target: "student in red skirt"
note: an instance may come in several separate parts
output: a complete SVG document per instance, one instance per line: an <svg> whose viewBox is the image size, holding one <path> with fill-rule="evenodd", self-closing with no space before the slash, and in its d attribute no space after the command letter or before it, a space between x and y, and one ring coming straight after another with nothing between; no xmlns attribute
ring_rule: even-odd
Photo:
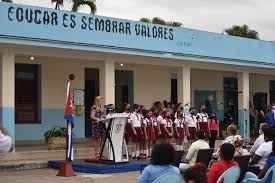
<svg viewBox="0 0 275 183"><path fill-rule="evenodd" d="M153 124L152 118L153 114L152 111L147 111L145 115L145 117L143 121L144 126L145 146L145 152L146 156L150 157L150 150L151 146L155 140L155 136Z"/></svg>
<svg viewBox="0 0 275 183"><path fill-rule="evenodd" d="M167 111L165 119L163 121L164 133L164 137L169 143L170 141L170 140L173 136L173 123L171 119L171 114L168 112Z"/></svg>
<svg viewBox="0 0 275 183"><path fill-rule="evenodd" d="M157 121L160 127L160 136L159 134L158 138L161 139L165 138L164 133L165 135L164 124L163 126L163 121L166 116L166 112L167 113L164 109L163 112L162 110L157 118Z"/></svg>
<svg viewBox="0 0 275 183"><path fill-rule="evenodd" d="M132 137L132 143L133 148L132 155L132 159L140 159L140 156L141 144L143 140L143 132L141 126L142 128L142 118L140 106L138 104L134 104L134 111L132 115L130 117L132 124L133 127L132 132L133 130Z"/></svg>
<svg viewBox="0 0 275 183"><path fill-rule="evenodd" d="M188 137L189 147L196 139L197 124L197 120L195 114L195 108L191 107L190 107L189 111L189 115L186 116L185 120L187 124L188 128L188 133L189 131L188 135L189 135Z"/></svg>
<svg viewBox="0 0 275 183"><path fill-rule="evenodd" d="M209 134L208 119L208 114L206 113L206 109L203 107L201 110L201 112L197 114L198 129L200 129L204 131L206 136L206 140L207 139L209 138Z"/></svg>
<svg viewBox="0 0 275 183"><path fill-rule="evenodd" d="M161 136L161 133L160 124L157 119L159 115L158 111L156 110L155 110L153 115L151 116L150 120L152 121L155 135L155 140L154 138L153 144L155 144L157 139Z"/></svg>
<svg viewBox="0 0 275 183"><path fill-rule="evenodd" d="M123 106L123 114L126 114L129 118L126 124L125 129L125 138L126 144L128 144L133 133L133 129L132 131L133 127L132 122L130 118L131 114L132 115L131 111L131 107L130 104L126 103L124 103Z"/></svg>
<svg viewBox="0 0 275 183"><path fill-rule="evenodd" d="M181 111L177 111L177 117L174 121L176 136L177 141L176 142L177 145L175 146L177 147L176 150L183 150L183 145L182 143L184 139L185 135L187 135L188 134L187 125L185 121L185 117L183 112Z"/></svg>

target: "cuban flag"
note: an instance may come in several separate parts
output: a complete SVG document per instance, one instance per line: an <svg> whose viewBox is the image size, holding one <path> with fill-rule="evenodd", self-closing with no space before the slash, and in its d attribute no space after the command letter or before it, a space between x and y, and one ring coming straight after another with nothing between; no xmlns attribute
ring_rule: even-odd
<svg viewBox="0 0 275 183"><path fill-rule="evenodd" d="M67 122L67 149L68 147L67 153L67 157L69 161L72 161L73 159L73 145L72 130L74 126L73 106L71 95L70 86L70 82L68 82L67 89L66 107L65 110L64 118Z"/></svg>

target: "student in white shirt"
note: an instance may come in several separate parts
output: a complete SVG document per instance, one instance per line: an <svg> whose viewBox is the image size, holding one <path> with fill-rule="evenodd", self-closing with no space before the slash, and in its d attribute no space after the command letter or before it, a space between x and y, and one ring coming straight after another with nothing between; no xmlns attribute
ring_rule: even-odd
<svg viewBox="0 0 275 183"><path fill-rule="evenodd" d="M261 171L263 169L266 163L267 159L272 151L272 143L274 139L275 135L275 129L273 128L267 128L264 132L264 136L265 142L260 145L258 149L257 149L253 158L251 162L250 161L250 165L259 166Z"/></svg>
<svg viewBox="0 0 275 183"><path fill-rule="evenodd" d="M208 114L206 113L206 109L204 108L202 108L200 113L197 114L198 128L199 129L203 130L205 132L206 138L207 140L209 137L209 133L210 131L208 125Z"/></svg>
<svg viewBox="0 0 275 183"><path fill-rule="evenodd" d="M195 108L191 107L190 107L189 111L189 115L186 116L186 122L188 127L188 131L189 137L188 135L189 145L190 145L194 142L196 138L197 124L197 120L195 114Z"/></svg>
<svg viewBox="0 0 275 183"><path fill-rule="evenodd" d="M185 117L183 112L179 110L178 112L177 110L177 117L174 121L176 137L177 141L176 146L177 147L176 150L183 150L183 145L182 145L184 137L187 135L187 126L185 121Z"/></svg>
<svg viewBox="0 0 275 183"><path fill-rule="evenodd" d="M266 123L262 123L260 124L259 135L260 133L259 137L255 140L254 144L250 150L250 154L253 155L254 155L256 151L259 147L261 144L265 142L264 137L264 130L269 127Z"/></svg>
<svg viewBox="0 0 275 183"><path fill-rule="evenodd" d="M162 111L161 112L157 118L157 121L159 125L160 129L160 131L159 138L163 138L161 139L165 138L165 133L163 121L165 117L167 112L164 110Z"/></svg>
<svg viewBox="0 0 275 183"><path fill-rule="evenodd" d="M170 140L173 136L173 131L172 126L173 128L173 123L171 119L171 115L170 112L167 112L165 117L163 121L164 132L164 136L167 141L170 142Z"/></svg>
<svg viewBox="0 0 275 183"><path fill-rule="evenodd" d="M6 129L4 127L0 121L0 153L6 153L11 152L12 148L12 139L10 135Z"/></svg>

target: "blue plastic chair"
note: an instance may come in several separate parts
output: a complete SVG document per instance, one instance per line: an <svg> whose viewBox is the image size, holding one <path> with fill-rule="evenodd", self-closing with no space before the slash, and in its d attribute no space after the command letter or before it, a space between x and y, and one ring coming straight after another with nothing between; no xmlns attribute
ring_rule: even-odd
<svg viewBox="0 0 275 183"><path fill-rule="evenodd" d="M249 178L247 179L247 183L264 183L272 172L272 181L270 182L274 183L275 181L275 165L273 165L273 166L269 168L269 169L266 173L264 177L265 178L259 179Z"/></svg>
<svg viewBox="0 0 275 183"><path fill-rule="evenodd" d="M183 181L181 175L177 173L172 172L168 172L170 173L167 173L161 176L154 181L152 182L155 183L182 183Z"/></svg>
<svg viewBox="0 0 275 183"><path fill-rule="evenodd" d="M240 171L241 172L239 167L237 166L233 166L235 167L232 167L224 172L219 178L216 183L221 183L223 181L225 183L236 183L240 175Z"/></svg>

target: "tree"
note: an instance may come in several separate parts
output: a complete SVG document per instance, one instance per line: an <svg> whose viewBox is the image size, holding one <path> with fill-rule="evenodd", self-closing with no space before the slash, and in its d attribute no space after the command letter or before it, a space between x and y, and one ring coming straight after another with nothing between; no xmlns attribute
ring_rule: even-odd
<svg viewBox="0 0 275 183"><path fill-rule="evenodd" d="M223 33L223 34L227 34L228 35L241 37L253 39L259 39L259 35L257 31L250 29L249 26L244 24L244 25L241 26L235 25L231 27L224 30Z"/></svg>
<svg viewBox="0 0 275 183"><path fill-rule="evenodd" d="M85 6L85 5L90 7L91 14L95 14L97 10L96 3L95 5L95 0L72 0L73 5L72 7L72 11L76 12L78 11L80 7Z"/></svg>
<svg viewBox="0 0 275 183"><path fill-rule="evenodd" d="M56 9L58 9L59 10L62 5L63 7L64 1L65 0L52 0L52 3L56 3L55 8Z"/></svg>
<svg viewBox="0 0 275 183"><path fill-rule="evenodd" d="M170 21L166 21L162 19L159 17L153 17L153 19L145 18L140 18L140 21L143 22L156 24L165 25L177 27L181 27L182 25L182 23L178 22Z"/></svg>
<svg viewBox="0 0 275 183"><path fill-rule="evenodd" d="M5 2L12 3L12 0L2 0L2 2Z"/></svg>

